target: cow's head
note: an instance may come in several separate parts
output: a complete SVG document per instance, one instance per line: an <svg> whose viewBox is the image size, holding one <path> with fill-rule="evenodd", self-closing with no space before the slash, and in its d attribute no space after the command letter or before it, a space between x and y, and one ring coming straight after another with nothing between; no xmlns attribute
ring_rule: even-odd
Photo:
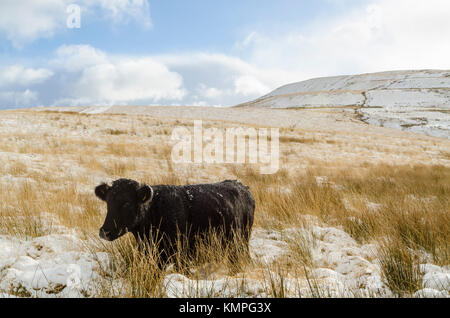
<svg viewBox="0 0 450 318"><path fill-rule="evenodd" d="M126 179L120 179L113 182L112 187L104 183L95 188L95 192L96 196L107 203L107 213L105 221L99 232L101 238L109 241L113 241L126 233L133 230L139 223L143 216L144 206L150 203L153 198L153 190L150 186L142 185L135 181Z"/></svg>

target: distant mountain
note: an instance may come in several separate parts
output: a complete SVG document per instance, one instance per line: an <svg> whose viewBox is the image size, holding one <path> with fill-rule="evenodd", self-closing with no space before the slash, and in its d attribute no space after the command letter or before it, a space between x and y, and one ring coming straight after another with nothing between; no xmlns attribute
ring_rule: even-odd
<svg viewBox="0 0 450 318"><path fill-rule="evenodd" d="M420 70L418 71L396 71L346 76L329 77L312 79L283 86L264 96L242 105L255 107L284 108L333 107L358 107L363 120L372 124L408 130L446 138L450 138L450 71L432 70Z"/></svg>

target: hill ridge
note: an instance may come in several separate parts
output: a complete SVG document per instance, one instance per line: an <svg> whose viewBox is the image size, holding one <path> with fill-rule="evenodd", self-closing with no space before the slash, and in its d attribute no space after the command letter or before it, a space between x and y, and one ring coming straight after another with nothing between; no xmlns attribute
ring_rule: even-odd
<svg viewBox="0 0 450 318"><path fill-rule="evenodd" d="M369 123L381 126L418 132L440 137L450 138L450 70L409 70L405 71L387 71L383 72L315 78L304 81L284 85L257 99L238 105L262 108L277 108L352 107L358 107L362 119Z"/></svg>

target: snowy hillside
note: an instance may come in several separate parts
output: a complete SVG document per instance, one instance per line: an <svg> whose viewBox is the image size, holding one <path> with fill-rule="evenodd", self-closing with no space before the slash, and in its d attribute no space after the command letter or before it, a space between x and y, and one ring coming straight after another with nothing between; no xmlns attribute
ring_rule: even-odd
<svg viewBox="0 0 450 318"><path fill-rule="evenodd" d="M422 71L398 71L348 76L342 76L313 79L283 86L256 100L246 104L257 107L279 108L334 107L359 106L362 117L366 122L377 125L408 130L446 138L450 138L450 71L424 70Z"/></svg>

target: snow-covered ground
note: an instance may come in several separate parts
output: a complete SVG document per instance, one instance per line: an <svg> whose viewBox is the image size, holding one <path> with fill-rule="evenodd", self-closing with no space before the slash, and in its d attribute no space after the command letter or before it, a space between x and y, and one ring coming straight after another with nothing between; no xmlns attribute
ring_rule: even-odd
<svg viewBox="0 0 450 318"><path fill-rule="evenodd" d="M342 76L313 79L283 86L260 98L247 104L257 107L280 108L335 107L358 106L363 119L370 124L402 129L440 137L450 138L450 71L422 70L424 71L400 71L366 74L351 76Z"/></svg>
<svg viewBox="0 0 450 318"><path fill-rule="evenodd" d="M108 261L108 255L104 253L93 253L81 252L85 243L74 234L53 234L40 237L30 240L24 240L8 236L0 236L0 293L5 297L15 296L24 297L85 297L92 294L95 289L100 276L98 272L99 263Z"/></svg>
<svg viewBox="0 0 450 318"><path fill-rule="evenodd" d="M437 137L450 138L450 109L431 109L404 107L386 107L384 108L363 108L359 110L364 121L370 124L380 126L391 128L407 130L413 132L421 133Z"/></svg>
<svg viewBox="0 0 450 318"><path fill-rule="evenodd" d="M224 297L228 296L255 297L269 297L272 282L268 281L268 276L278 278L275 264L285 262L294 255L291 247L293 242L303 243L299 240L308 240L310 245L311 259L312 266L307 268L307 273L287 273L284 279L277 288L284 291L286 297L309 297L313 296L334 297L392 297L392 293L383 281L377 257L377 244L360 245L345 232L336 228L320 225L314 217L309 217L311 224L301 228L290 228L280 231L257 228L253 232L250 245L252 259L266 269L265 277L253 277L243 273L232 276L218 274L206 279L191 279L178 273L170 273L165 277L163 285L168 297ZM0 297L87 297L92 296L101 281L100 267L105 268L109 261L109 254L85 252L86 242L81 239L72 231L61 228L58 233L27 240L8 236L0 236ZM449 297L450 281L450 266L442 267L424 263L421 267L423 274L423 288L413 296L420 297Z"/></svg>
<svg viewBox="0 0 450 318"><path fill-rule="evenodd" d="M94 107L90 107L81 111L80 112L80 113L89 114L98 114L103 113L107 111L112 107L110 106L96 106L98 107L92 106Z"/></svg>
<svg viewBox="0 0 450 318"><path fill-rule="evenodd" d="M262 263L268 268L285 258L293 257L293 253L289 246L293 240L304 239L308 236L313 238L313 242L311 252L313 267L307 269L308 276L295 274L287 275L277 288L285 291L287 297L310 297L314 296L329 297L393 297L392 293L383 281L380 267L378 263L376 244L359 244L345 232L337 228L322 226L317 223L307 228L292 228L281 231L258 229L254 231L250 244L252 258L256 261ZM259 279L237 275L237 277L221 277L211 280L192 280L180 274L176 273L165 276L166 293L170 297L204 297L211 296L270 297L267 278ZM448 291L450 287L450 267L441 267L424 263L421 267L423 272L423 284L424 288L416 292L415 297L449 297ZM275 272L271 272L274 279L279 275Z"/></svg>

